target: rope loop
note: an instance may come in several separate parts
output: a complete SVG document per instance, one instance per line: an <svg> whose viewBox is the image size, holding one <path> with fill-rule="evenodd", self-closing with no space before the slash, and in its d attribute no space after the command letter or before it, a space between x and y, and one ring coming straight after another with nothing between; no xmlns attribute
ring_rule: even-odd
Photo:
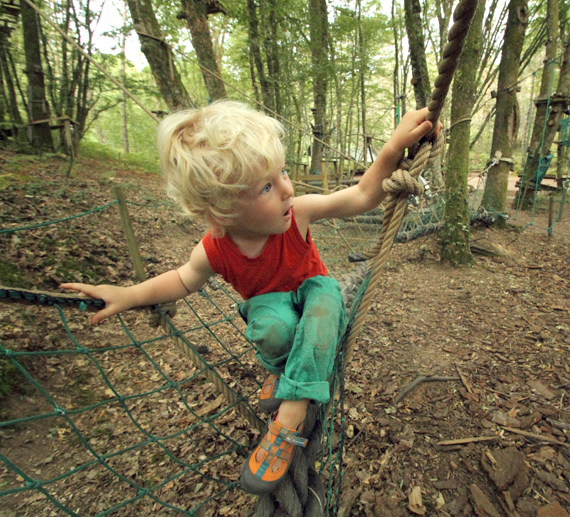
<svg viewBox="0 0 570 517"><path fill-rule="evenodd" d="M405 157L407 158L403 158L399 164L399 168L405 170L405 171L409 171L412 167L413 163L413 161L411 158Z"/></svg>
<svg viewBox="0 0 570 517"><path fill-rule="evenodd" d="M395 196L396 195L405 192L417 196L423 193L424 189L422 185L411 175L409 171L401 169L399 169L393 173L391 177L384 180L382 184L384 191Z"/></svg>

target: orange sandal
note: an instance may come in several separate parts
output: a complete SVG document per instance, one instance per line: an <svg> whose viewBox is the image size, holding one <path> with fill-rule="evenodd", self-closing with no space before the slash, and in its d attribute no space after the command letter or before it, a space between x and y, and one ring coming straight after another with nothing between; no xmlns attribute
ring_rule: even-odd
<svg viewBox="0 0 570 517"><path fill-rule="evenodd" d="M283 481L290 466L294 446L306 447L307 439L298 436L303 427L302 423L297 430L291 430L284 427L276 421L270 421L268 425L268 432L243 466L241 472L241 482L246 491L254 494L261 495L271 492ZM282 465L276 471L272 471L273 465L278 459L282 459ZM261 462L256 460L259 450L264 450Z"/></svg>
<svg viewBox="0 0 570 517"><path fill-rule="evenodd" d="M261 411L267 414L271 414L278 410L283 400L275 396L279 387L279 377L271 373L267 378L261 390L258 406Z"/></svg>

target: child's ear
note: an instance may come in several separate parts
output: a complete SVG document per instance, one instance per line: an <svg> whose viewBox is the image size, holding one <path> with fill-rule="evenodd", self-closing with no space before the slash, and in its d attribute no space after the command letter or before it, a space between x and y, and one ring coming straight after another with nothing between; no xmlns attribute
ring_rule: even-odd
<svg viewBox="0 0 570 517"><path fill-rule="evenodd" d="M215 238L220 238L224 237L225 233L225 229L223 227L215 225L211 225L210 231L211 235Z"/></svg>

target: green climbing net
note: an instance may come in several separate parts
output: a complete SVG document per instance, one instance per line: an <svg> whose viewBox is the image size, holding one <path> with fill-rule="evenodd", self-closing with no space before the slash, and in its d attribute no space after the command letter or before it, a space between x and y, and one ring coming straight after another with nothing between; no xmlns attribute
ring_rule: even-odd
<svg viewBox="0 0 570 517"><path fill-rule="evenodd" d="M168 329L151 328L146 311L132 311L93 328L78 306L56 298L43 305L7 305L10 324L4 324L0 352L3 374L18 381L18 392L3 400L0 457L0 507L30 515L125 515L142 514L223 515L252 510L255 498L243 492L238 483L240 468L252 445L260 439L261 422L256 409L258 393L265 374L256 363L252 346L244 337L245 326L236 310L239 302L234 293L214 280L189 300L181 301L174 321L163 314ZM342 399L337 395L327 421L318 463L321 475L328 480L327 512L334 504L339 483L342 436ZM17 289L0 289L0 298L19 296ZM1 231L12 234L38 225ZM335 392L341 394L336 374L332 382ZM69 218L47 223L64 224ZM91 210L81 215L88 216L98 210Z"/></svg>

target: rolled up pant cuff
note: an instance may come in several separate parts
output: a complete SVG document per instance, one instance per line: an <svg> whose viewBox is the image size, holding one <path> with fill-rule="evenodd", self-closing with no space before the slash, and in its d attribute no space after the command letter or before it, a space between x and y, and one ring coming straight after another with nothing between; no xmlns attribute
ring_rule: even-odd
<svg viewBox="0 0 570 517"><path fill-rule="evenodd" d="M286 400L299 401L297 400L308 399L313 400L319 403L324 404L330 400L330 387L328 381L308 382L297 382L290 379L283 375L280 376L279 388L275 397Z"/></svg>

